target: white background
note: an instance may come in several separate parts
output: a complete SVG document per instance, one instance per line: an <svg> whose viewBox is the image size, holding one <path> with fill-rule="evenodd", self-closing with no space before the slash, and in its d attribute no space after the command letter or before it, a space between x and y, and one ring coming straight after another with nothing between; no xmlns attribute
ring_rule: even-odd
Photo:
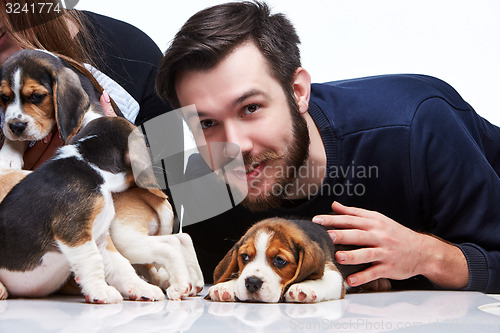
<svg viewBox="0 0 500 333"><path fill-rule="evenodd" d="M267 0L275 12L284 12L295 25L302 42L302 64L312 75L313 83L388 73L416 73L436 76L446 81L456 88L463 98L471 104L479 114L500 126L500 0L309 0ZM146 32L164 52L175 34L186 20L197 11L224 1L210 0L179 0L175 1L149 0L81 0L75 8L93 11L131 23Z"/></svg>

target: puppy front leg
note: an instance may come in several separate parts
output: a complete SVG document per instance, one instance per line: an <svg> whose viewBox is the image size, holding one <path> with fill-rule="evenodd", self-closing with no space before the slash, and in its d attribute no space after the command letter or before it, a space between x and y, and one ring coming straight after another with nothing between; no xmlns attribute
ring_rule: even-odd
<svg viewBox="0 0 500 333"><path fill-rule="evenodd" d="M168 273L168 282L162 283L162 285L168 284L167 293L168 298L172 300L179 300L189 295L191 287L190 284L191 283L189 271L185 261L182 245L180 240L175 235L153 236L137 235L134 240L134 246L130 246L126 249L122 246L118 247L123 255L134 264L138 264L155 263L163 267ZM113 241L118 244L118 234L113 233ZM121 242L123 245L123 238Z"/></svg>
<svg viewBox="0 0 500 333"><path fill-rule="evenodd" d="M140 278L136 273L130 262L119 253L112 242L110 237L108 236L107 245L103 246L101 251L104 259L106 278L110 285L115 287L124 295L128 296L129 299L143 301L160 301L165 299L165 296L162 290L158 287L150 284Z"/></svg>
<svg viewBox="0 0 500 333"><path fill-rule="evenodd" d="M75 275L75 281L79 284L88 303L117 303L122 300L122 296L115 288L108 285L105 281L105 276L103 260L95 241L92 239L82 244L74 245L70 245L60 240L56 240L59 248L69 262L71 269Z"/></svg>
<svg viewBox="0 0 500 333"><path fill-rule="evenodd" d="M145 257L148 258L154 258L154 262L162 266L167 270L169 277L169 286L166 291L170 300L179 300L188 296L192 288L189 271L185 261L181 242L175 235L166 235L164 236L157 236L149 237L150 244L149 249L153 252Z"/></svg>
<svg viewBox="0 0 500 333"><path fill-rule="evenodd" d="M191 289L190 296L195 296L203 290L204 284L203 274L200 267L196 254L192 240L189 234L183 233L175 234L181 243L184 255L185 260L187 265L190 277L190 283L192 287Z"/></svg>
<svg viewBox="0 0 500 333"><path fill-rule="evenodd" d="M0 151L0 169L16 169L21 170L24 164L23 156L28 146L29 142L25 141L14 141L6 139Z"/></svg>
<svg viewBox="0 0 500 333"><path fill-rule="evenodd" d="M154 285L158 286L165 291L170 285L169 281L170 277L168 273L164 267L158 267L153 264L136 264L132 266L137 270L135 271L150 283Z"/></svg>
<svg viewBox="0 0 500 333"><path fill-rule="evenodd" d="M235 291L236 292L237 279L233 279L228 281L219 283L214 285L209 288L207 297L208 297L213 301L221 301L232 302L236 301Z"/></svg>
<svg viewBox="0 0 500 333"><path fill-rule="evenodd" d="M340 299L344 297L345 292L344 281L339 271L326 265L324 274L320 279L314 280L308 280L294 284L289 288L285 294L285 299L287 302L310 303Z"/></svg>

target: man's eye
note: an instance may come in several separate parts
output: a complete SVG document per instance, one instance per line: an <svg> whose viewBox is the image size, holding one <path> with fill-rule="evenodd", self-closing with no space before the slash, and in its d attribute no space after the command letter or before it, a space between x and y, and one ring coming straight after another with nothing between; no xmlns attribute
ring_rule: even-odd
<svg viewBox="0 0 500 333"><path fill-rule="evenodd" d="M250 104L244 107L244 113L247 114L251 114L259 110L260 108L260 106L256 104Z"/></svg>
<svg viewBox="0 0 500 333"><path fill-rule="evenodd" d="M211 119L201 120L200 122L202 129L207 129L212 127L217 123L213 120Z"/></svg>
<svg viewBox="0 0 500 333"><path fill-rule="evenodd" d="M273 265L277 268L282 268L287 265L288 262L284 259L278 256L276 256L273 260Z"/></svg>

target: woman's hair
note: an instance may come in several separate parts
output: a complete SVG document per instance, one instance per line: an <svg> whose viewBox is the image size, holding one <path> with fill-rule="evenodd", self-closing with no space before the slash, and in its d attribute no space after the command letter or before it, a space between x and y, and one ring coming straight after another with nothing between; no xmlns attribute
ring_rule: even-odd
<svg viewBox="0 0 500 333"><path fill-rule="evenodd" d="M279 81L287 96L293 96L293 81L296 70L301 66L299 46L300 40L291 22L282 14L271 15L269 7L265 3L244 1L229 3L214 6L201 11L192 16L184 25L176 35L160 63L156 83L156 89L159 96L167 100L175 107L180 107L175 87L175 80L185 70L205 70L213 68L238 46L247 41L253 42L261 52L267 61L270 74Z"/></svg>
<svg viewBox="0 0 500 333"><path fill-rule="evenodd" d="M23 48L42 49L69 57L78 62L94 63L92 54L94 39L88 31L85 25L85 18L77 11L64 9L59 0L44 0L42 8L42 3L36 0L6 0L0 2L0 18L4 28L19 44ZM77 31L72 31L72 26L78 29ZM78 32L78 36L74 35Z"/></svg>
<svg viewBox="0 0 500 333"><path fill-rule="evenodd" d="M4 28L19 44L24 49L40 49L48 51L58 56L89 79L99 92L103 93L103 88L91 73L85 68L84 63L94 65L98 55L94 52L97 48L98 44L87 28L86 18L75 10L67 10L59 4L57 11L48 9L51 2L53 10L60 0L45 0L41 2L34 0L7 0L0 2L0 17ZM121 114L113 99L111 105L117 114ZM7 7L15 3L20 3L14 7ZM20 8L13 13L14 8ZM75 27L79 30L71 30Z"/></svg>

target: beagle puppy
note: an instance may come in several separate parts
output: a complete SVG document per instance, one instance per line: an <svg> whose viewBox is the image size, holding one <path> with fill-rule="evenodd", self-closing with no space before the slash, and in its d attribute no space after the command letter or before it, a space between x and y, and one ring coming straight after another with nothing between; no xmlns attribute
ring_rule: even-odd
<svg viewBox="0 0 500 333"><path fill-rule="evenodd" d="M0 281L10 294L16 296L40 296L56 291L67 278L72 271L88 302L101 303L114 303L121 300L123 294L132 299L161 300L165 298L161 289L147 283L137 276L131 265L113 248L113 243L108 241L109 229L114 213L112 193L124 191L133 184L128 147L128 137L134 129L133 125L123 118L100 117L92 121L73 138L68 145L62 147L55 157L27 175L8 192L0 204L0 232L2 239L0 243Z"/></svg>
<svg viewBox="0 0 500 333"><path fill-rule="evenodd" d="M0 254L0 280L8 290L0 294L0 299L7 297L7 291L14 296L40 296L55 291L68 276L70 269L75 273L82 290L90 302L116 302L122 297L103 285L95 245L107 263L111 253L124 266L130 267L130 263L145 265L138 267L147 279L166 290L168 298L176 300L199 293L203 287L203 280L191 240L187 234L172 234L173 222L173 211L164 193L154 185L155 180L151 173L143 183L153 185L147 188L138 188L132 169L133 164L141 171L148 168L149 154L142 135L131 123L121 117L106 118L98 100L101 93L83 67L48 52L37 50L23 50L6 59L0 73L0 104L5 114L3 126L5 141L0 153L0 181L5 198L0 204L0 233L2 238ZM56 157L32 173L21 171L24 152L30 141L43 139L53 132L56 127L66 145L61 148ZM135 299L151 300L163 299L156 288L137 282L130 272L126 274L120 272L123 278L108 276L110 283L127 279L126 286L116 286L123 295ZM43 241L27 242L35 248L18 247L3 232L3 228L12 228L11 224L20 227L10 231L17 242L26 243L33 232ZM19 207L31 217L22 223L9 223L18 220ZM19 256L28 256L24 251L35 251L37 255L29 256L24 264L14 264ZM45 225L31 228L34 216L44 216ZM54 227L47 229L53 222L68 233L64 238L55 231ZM32 199L25 208L21 203L24 197ZM58 280L46 273L51 269L54 274L60 273ZM84 255L90 255L92 265L87 265ZM29 287L25 288L15 281L24 281ZM11 201L14 196L19 198L17 206ZM48 201L58 197L62 201ZM106 265L106 272L113 271ZM61 252L67 260L61 260ZM89 249L79 248L85 244ZM94 276L90 280L84 276Z"/></svg>
<svg viewBox="0 0 500 333"><path fill-rule="evenodd" d="M8 58L2 66L0 74L0 105L3 109L4 115L2 130L5 137L4 143L0 151L0 169L23 169L23 155L28 146L32 142L45 139L57 128L64 143L87 123L91 120L105 115L99 103L99 93L96 88L86 75L76 70L59 57L46 51L26 49L18 52Z"/></svg>
<svg viewBox="0 0 500 333"><path fill-rule="evenodd" d="M291 302L310 303L344 298L345 293L344 279L334 263L334 257L335 247L325 228L310 221L300 220L289 220L281 218L270 218L253 225L225 256L214 271L214 285L210 288L206 298L216 301Z"/></svg>

